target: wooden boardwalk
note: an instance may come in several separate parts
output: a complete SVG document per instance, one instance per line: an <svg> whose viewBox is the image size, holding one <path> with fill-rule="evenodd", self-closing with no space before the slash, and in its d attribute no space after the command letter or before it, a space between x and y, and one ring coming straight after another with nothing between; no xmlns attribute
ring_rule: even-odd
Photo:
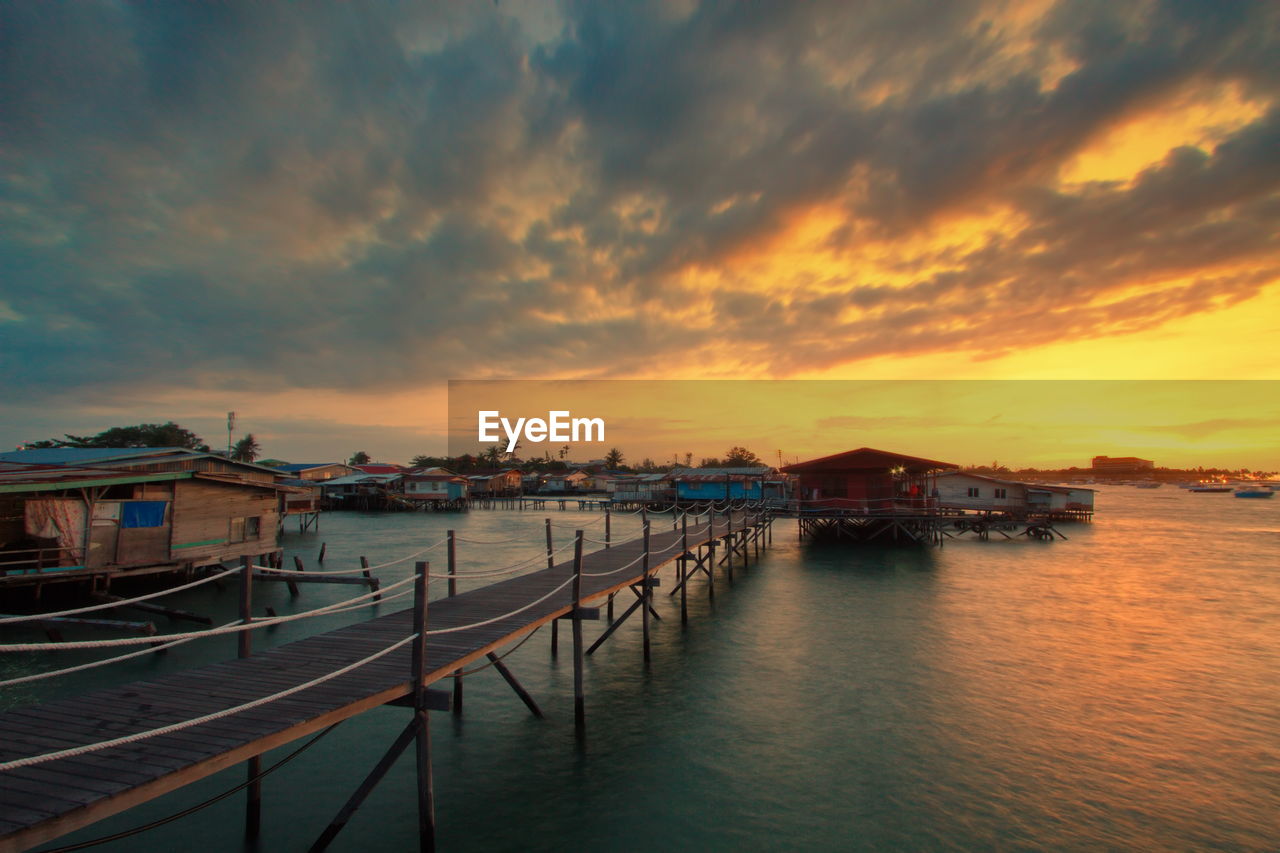
<svg viewBox="0 0 1280 853"><path fill-rule="evenodd" d="M95 752L0 772L0 852L26 850L373 708L407 697L413 692L409 645L344 675L285 698L194 727ZM318 678L377 652L414 633L411 608L236 659L162 677L0 713L0 763L138 733L219 712ZM428 604L427 631L493 622L427 638L424 683L436 682L545 624L576 613L571 583L534 607L506 616L551 592L574 576L574 559ZM681 548L681 531L651 528L649 577L689 553L686 565L709 573L716 547L745 557L748 538L754 534L756 546L768 520L747 528L737 513L731 522L723 517L688 528L688 553ZM581 605L644 582L642 541L629 541L582 556ZM734 549L724 546L732 524Z"/></svg>

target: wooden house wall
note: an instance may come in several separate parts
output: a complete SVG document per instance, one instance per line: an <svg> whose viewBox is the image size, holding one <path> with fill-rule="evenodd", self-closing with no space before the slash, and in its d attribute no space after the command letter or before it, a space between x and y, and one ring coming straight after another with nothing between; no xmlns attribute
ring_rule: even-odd
<svg viewBox="0 0 1280 853"><path fill-rule="evenodd" d="M1025 485L1012 483L1000 484L978 478L962 476L946 476L938 479L938 487L941 504L945 506L979 509L999 509L1024 508L1028 502ZM975 498L967 495L970 488L978 488L978 494ZM1004 498L995 497L996 489L1004 489L1006 494Z"/></svg>
<svg viewBox="0 0 1280 853"><path fill-rule="evenodd" d="M275 550L277 546L278 509L275 491L197 480L178 481L172 512L172 531L171 558L176 561L227 559L244 555L259 555ZM229 542L232 518L259 517L259 537L240 542Z"/></svg>

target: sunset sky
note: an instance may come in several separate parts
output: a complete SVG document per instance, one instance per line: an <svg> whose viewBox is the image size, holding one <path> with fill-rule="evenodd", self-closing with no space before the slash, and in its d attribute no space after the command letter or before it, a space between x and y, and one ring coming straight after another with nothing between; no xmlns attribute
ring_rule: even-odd
<svg viewBox="0 0 1280 853"><path fill-rule="evenodd" d="M1259 380L1239 397L1191 393L1151 412L1143 439L1095 433L1087 454L1141 450L1178 463L1243 430L1255 438L1215 462L1280 467L1274 436L1280 409L1280 4L1272 2L810 2L167 4L89 1L0 3L0 445L172 418L219 446L230 409L270 456L307 462L346 457L358 449L393 462L445 450L448 379L816 379ZM856 421L855 409L813 413L814 434L795 437L787 457L873 444L872 421ZM1029 426L999 461L1031 465L1060 451L1063 438ZM981 448L937 430L930 457L988 463ZM941 418L927 397L900 417ZM692 452L721 454L720 437Z"/></svg>

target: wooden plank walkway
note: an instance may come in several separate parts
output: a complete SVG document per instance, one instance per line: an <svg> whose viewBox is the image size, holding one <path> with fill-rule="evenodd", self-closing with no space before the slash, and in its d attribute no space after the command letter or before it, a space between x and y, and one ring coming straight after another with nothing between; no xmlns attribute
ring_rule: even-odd
<svg viewBox="0 0 1280 853"><path fill-rule="evenodd" d="M0 772L0 853L28 849L368 710L407 696L412 689L409 645L344 675L280 700L184 730L78 756ZM10 761L133 734L218 712L307 682L382 650L412 633L412 607L262 652L175 674L0 713L0 761ZM497 620L489 624L427 638L427 684L438 681L542 625L573 612L572 584L522 613L499 618L546 595L573 576L573 559L428 604L428 631ZM595 601L642 581L643 542L636 540L583 555L582 602ZM651 527L649 575L682 556L679 530L663 530ZM726 536L727 520L689 527L689 552ZM743 526L742 518L734 518L735 531Z"/></svg>

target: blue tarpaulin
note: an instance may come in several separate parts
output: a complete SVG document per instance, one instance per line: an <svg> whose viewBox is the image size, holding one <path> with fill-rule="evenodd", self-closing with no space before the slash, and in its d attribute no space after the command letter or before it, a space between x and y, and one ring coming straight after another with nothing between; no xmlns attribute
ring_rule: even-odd
<svg viewBox="0 0 1280 853"><path fill-rule="evenodd" d="M143 528L163 526L167 501L128 501L121 504L120 528Z"/></svg>

